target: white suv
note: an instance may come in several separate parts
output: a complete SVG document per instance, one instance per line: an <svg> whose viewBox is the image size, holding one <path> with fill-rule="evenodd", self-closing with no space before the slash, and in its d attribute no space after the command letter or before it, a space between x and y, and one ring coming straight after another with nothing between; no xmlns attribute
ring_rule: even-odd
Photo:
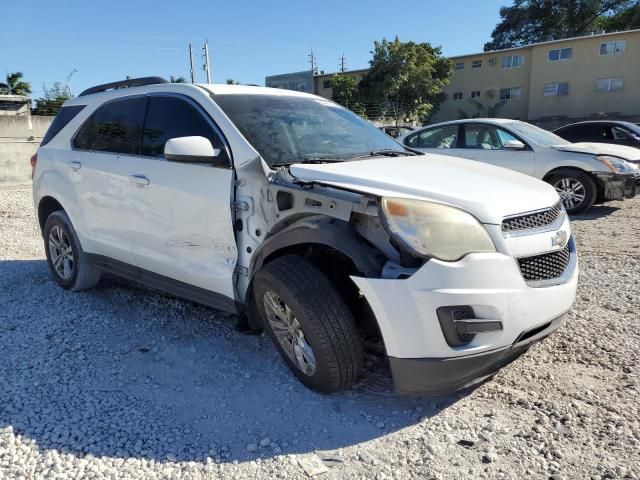
<svg viewBox="0 0 640 480"><path fill-rule="evenodd" d="M416 155L353 113L330 101L298 92L247 86L170 84L154 77L98 86L65 103L32 162L34 202L53 279L63 288L80 291L97 285L102 272L115 273L194 301L236 313L249 329L266 328L289 367L306 386L321 392L335 392L349 387L362 371L362 337L373 335L383 342L398 391L440 394L479 382L558 328L574 300L578 275L575 246L569 220L552 186L520 173L479 163L433 155Z"/></svg>

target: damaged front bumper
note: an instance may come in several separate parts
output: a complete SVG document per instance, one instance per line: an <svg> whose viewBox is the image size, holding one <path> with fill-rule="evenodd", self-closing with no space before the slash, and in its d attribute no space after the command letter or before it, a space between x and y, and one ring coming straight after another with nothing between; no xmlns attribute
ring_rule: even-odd
<svg viewBox="0 0 640 480"><path fill-rule="evenodd" d="M619 174L603 172L596 172L596 177L600 183L602 188L602 200L606 201L617 200L622 200L625 198L634 198L640 191L640 175L636 174Z"/></svg>
<svg viewBox="0 0 640 480"><path fill-rule="evenodd" d="M376 279L357 277L352 278L369 304L378 322L390 362L396 388L400 392L439 395L449 393L482 380L526 351L531 344L547 336L561 325L564 315L573 305L577 286L578 272L575 249L572 247L572 261L562 277L562 282L543 286L532 286L525 281L514 257L500 253L472 253L456 262L445 262L434 259L428 261L410 277L405 279ZM452 311L450 325L457 329L458 339L451 337L451 328L439 313L443 308Z"/></svg>

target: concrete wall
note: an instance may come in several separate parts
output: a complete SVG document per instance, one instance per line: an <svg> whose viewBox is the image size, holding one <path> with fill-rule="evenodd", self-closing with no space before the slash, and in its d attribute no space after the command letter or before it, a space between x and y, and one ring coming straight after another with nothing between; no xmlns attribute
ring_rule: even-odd
<svg viewBox="0 0 640 480"><path fill-rule="evenodd" d="M42 138L52 121L54 117L26 116L1 116L0 121L0 183L18 183L29 182L31 178L30 158L37 150Z"/></svg>

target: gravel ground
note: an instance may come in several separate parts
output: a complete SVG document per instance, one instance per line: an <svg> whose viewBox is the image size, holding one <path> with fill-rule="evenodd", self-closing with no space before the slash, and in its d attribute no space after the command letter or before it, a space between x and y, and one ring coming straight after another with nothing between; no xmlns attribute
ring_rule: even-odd
<svg viewBox="0 0 640 480"><path fill-rule="evenodd" d="M94 290L81 293L64 292L50 280L33 214L30 186L0 186L0 478L142 478L149 479L194 478L304 478L323 471L317 478L440 478L640 478L639 356L640 348L640 200L609 203L572 222L578 238L581 273L578 299L565 327L475 390L432 399L402 397L392 393L386 368L373 368L368 378L351 391L333 396L320 396L303 388L283 365L267 337L245 335L233 329L233 317L113 278L107 278Z"/></svg>

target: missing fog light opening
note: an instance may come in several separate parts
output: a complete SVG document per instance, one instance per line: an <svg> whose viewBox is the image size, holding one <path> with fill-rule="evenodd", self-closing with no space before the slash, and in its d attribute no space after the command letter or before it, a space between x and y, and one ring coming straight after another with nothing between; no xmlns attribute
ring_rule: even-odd
<svg viewBox="0 0 640 480"><path fill-rule="evenodd" d="M468 345L474 338L476 334L499 331L503 329L502 322L498 320L486 319L477 319L471 306L465 305L461 306L457 306L439 307L436 311L443 334L449 346L454 347L458 347Z"/></svg>

